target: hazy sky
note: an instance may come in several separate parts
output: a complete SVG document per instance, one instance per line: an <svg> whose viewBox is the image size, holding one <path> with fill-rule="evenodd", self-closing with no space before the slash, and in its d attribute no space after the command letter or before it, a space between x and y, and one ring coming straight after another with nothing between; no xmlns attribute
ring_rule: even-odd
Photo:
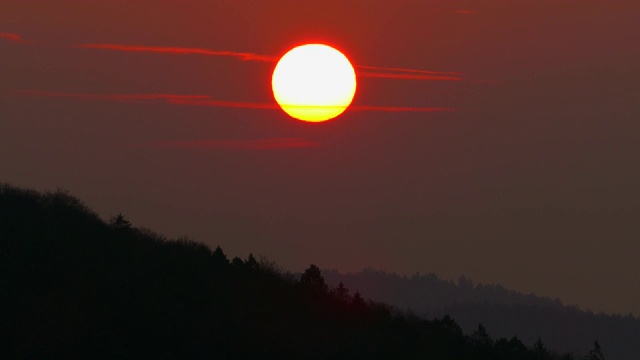
<svg viewBox="0 0 640 360"><path fill-rule="evenodd" d="M512 289L555 297L588 309L640 314L640 260L640 1L318 1L2 0L0 7L0 181L43 190L62 187L107 218L122 211L133 223L172 236L188 235L213 246L219 244L232 256L263 254L291 270L300 271L311 263L348 272L368 266L403 273L432 272L449 279L465 274L477 282L500 283ZM341 49L357 67L358 89L352 108L336 119L319 125L295 121L274 107L270 81L275 59L297 44L322 41ZM444 78L386 68L443 72ZM424 108L449 108L454 110L426 112Z"/></svg>

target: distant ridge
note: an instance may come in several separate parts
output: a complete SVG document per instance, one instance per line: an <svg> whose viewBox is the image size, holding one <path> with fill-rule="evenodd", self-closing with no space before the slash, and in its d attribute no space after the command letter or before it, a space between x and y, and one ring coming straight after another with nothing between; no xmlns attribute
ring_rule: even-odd
<svg viewBox="0 0 640 360"><path fill-rule="evenodd" d="M433 313L442 311L453 304L484 303L508 305L515 305L540 306L559 309L563 308L562 302L558 299L537 296L533 294L524 294L505 288L499 284L489 285L474 285L471 279L461 276L457 282L442 279L433 273L404 276L370 268L366 268L362 272L342 274L335 270L324 270L323 273L327 280L331 284L341 281L354 287L376 299L388 302L402 308L408 308L421 312Z"/></svg>
<svg viewBox="0 0 640 360"><path fill-rule="evenodd" d="M345 359L576 360L574 355L556 352L540 340L528 345L512 335L494 340L481 324L467 335L450 316L428 320L399 311L383 303L370 301L342 286L328 286L319 268L312 264L300 277L284 271L273 262L250 255L245 259L236 258L229 260L220 247L215 249L186 238L170 239L146 229L135 228L122 213L105 222L78 199L62 191L41 193L0 183L0 359ZM603 360L602 348L595 342L576 353L583 356L591 348L589 360Z"/></svg>
<svg viewBox="0 0 640 360"><path fill-rule="evenodd" d="M323 270L323 275L330 286L342 282L345 286L360 292L366 297L387 303L402 309L410 309L413 313L430 318L435 318L450 314L459 323L464 331L473 331L480 323L486 326L488 332L491 336L498 337L515 335L526 343L534 343L539 337L552 348L565 352L575 352L590 346L595 338L607 351L607 360L640 360L640 319L631 315L626 316L599 314L581 310L574 306L566 306L559 300L509 290L500 285L474 285L469 278L462 276L457 282L442 279L433 273L405 276L368 268L359 272L342 274L335 270Z"/></svg>

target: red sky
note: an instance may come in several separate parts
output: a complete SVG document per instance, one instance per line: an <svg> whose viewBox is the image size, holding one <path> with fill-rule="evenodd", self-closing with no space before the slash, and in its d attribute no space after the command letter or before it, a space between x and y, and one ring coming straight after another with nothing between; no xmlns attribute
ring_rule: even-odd
<svg viewBox="0 0 640 360"><path fill-rule="evenodd" d="M366 1L293 1L3 0L0 6L0 181L40 189L66 188L106 218L122 211L133 223L173 236L187 235L213 246L219 244L231 255L263 254L291 270L301 270L312 263L349 272L367 266L403 273L432 272L449 279L464 274L481 283L499 283L517 290L555 297L588 309L640 314L640 227L640 140L640 93L637 86L640 79L640 3L629 1ZM275 106L269 85L274 61L294 45L308 42L325 42L342 50L357 67L358 89L352 110L325 124L307 124L290 119Z"/></svg>

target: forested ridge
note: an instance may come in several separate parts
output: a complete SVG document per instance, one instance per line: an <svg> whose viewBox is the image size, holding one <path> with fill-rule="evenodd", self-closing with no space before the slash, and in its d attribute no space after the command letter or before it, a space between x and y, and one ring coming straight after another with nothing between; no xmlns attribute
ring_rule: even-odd
<svg viewBox="0 0 640 360"><path fill-rule="evenodd" d="M455 320L448 316L430 320L396 310L389 305L365 300L359 293L352 294L343 284L329 288L317 266L311 264L301 276L290 274L266 259L253 257L228 259L221 248L213 249L189 239L168 239L151 231L135 227L121 214L105 222L78 199L60 191L41 193L0 184L0 359L115 359L440 359L516 359L520 360L579 359L571 354L559 354L538 341L534 344L525 344L515 337L492 339L481 324L474 332L465 334ZM602 350L596 341L593 348L584 350L589 360L603 359Z"/></svg>
<svg viewBox="0 0 640 360"><path fill-rule="evenodd" d="M640 360L640 318L631 314L603 314L581 309L573 305L565 305L559 300L509 290L498 284L474 284L471 279L461 276L457 281L439 278L435 273L416 274L405 276L369 268L353 273L340 273L334 270L323 270L323 275L329 285L334 286L341 282L354 291L360 291L365 298L372 298L402 309L410 309L417 314L429 318L436 318L448 315L455 319L465 332L472 332L480 322L485 326L492 337L516 336L527 344L533 344L539 337L549 347L559 351L579 353L591 347L595 338L606 350L607 360Z"/></svg>

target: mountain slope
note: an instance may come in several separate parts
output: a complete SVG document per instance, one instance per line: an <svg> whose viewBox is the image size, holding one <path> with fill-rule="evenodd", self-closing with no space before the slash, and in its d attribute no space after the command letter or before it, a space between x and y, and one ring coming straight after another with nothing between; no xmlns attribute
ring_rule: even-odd
<svg viewBox="0 0 640 360"><path fill-rule="evenodd" d="M121 215L107 224L78 200L62 192L40 193L0 184L0 335L0 359L112 359L116 358L197 359L466 359L544 360L573 359L570 355L560 356L540 343L530 349L516 338L492 340L482 326L469 336L449 317L428 321L417 317L404 315L381 303L365 302L359 294L351 295L345 287L328 288L318 266L311 265L299 278L278 270L277 265L253 258L228 260L221 248L212 250L204 245L187 239L170 240L146 230L136 229Z"/></svg>
<svg viewBox="0 0 640 360"><path fill-rule="evenodd" d="M366 297L385 302L403 309L409 309L428 318L436 318L447 314L456 319L464 331L471 332L481 323L486 326L488 333L495 337L516 336L528 344L532 344L539 338L551 347L560 351L577 352L590 346L596 338L607 351L607 358L615 360L635 360L640 358L640 319L632 316L605 315L582 311L572 306L565 306L559 300L511 291L499 285L475 285L468 279L462 276L457 283L440 279L434 274L414 275L410 277L369 269L357 273L341 274L334 270L326 270L322 272L329 285L335 285L342 281L348 287L359 291Z"/></svg>

